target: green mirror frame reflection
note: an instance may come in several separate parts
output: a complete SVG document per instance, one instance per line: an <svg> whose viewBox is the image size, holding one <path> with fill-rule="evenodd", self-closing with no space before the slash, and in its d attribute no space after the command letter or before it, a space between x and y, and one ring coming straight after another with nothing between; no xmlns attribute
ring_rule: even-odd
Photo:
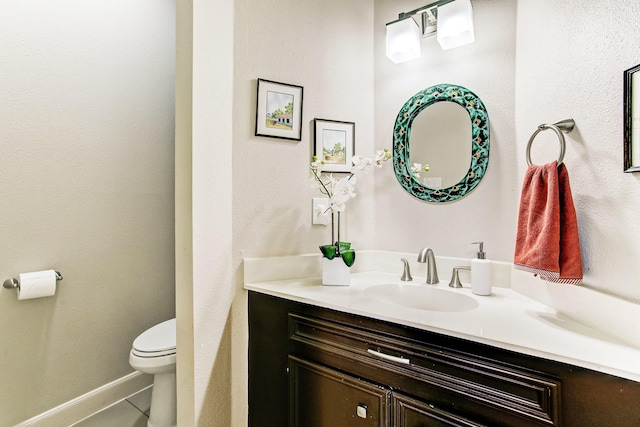
<svg viewBox="0 0 640 427"><path fill-rule="evenodd" d="M470 193L479 183L485 174L489 160L490 135L488 114L480 98L470 90L460 86L448 84L441 84L432 86L417 93L404 104L397 116L393 133L393 160L394 170L397 180L408 193L419 199L427 202L440 203L455 201ZM437 102L454 102L466 109L471 122L471 142L472 146L468 172L459 182L449 187L438 189L430 188L420 183L413 175L411 171L410 154L410 143L411 127L414 120L423 110ZM424 141L420 143L434 143L430 141Z"/></svg>

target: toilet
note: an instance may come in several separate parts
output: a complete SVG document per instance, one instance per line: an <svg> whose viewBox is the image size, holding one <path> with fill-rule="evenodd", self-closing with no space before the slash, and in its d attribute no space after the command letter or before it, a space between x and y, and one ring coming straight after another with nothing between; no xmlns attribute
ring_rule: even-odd
<svg viewBox="0 0 640 427"><path fill-rule="evenodd" d="M148 329L137 337L134 341L129 356L129 363L135 370L145 373L154 375L151 404L147 427L176 427L176 407L177 403L176 388L176 318L162 322Z"/></svg>

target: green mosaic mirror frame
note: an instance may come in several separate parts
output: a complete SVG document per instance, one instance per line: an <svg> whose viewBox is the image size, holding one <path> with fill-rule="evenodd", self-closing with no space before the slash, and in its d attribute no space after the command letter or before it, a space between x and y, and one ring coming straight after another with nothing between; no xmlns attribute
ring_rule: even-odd
<svg viewBox="0 0 640 427"><path fill-rule="evenodd" d="M459 199L470 193L482 179L488 167L490 138L488 113L479 97L471 91L463 87L449 84L440 84L420 91L408 100L401 109L396 119L393 135L393 164L396 177L404 189L410 194L419 199L427 202L440 203L451 202ZM469 115L471 122L472 149L469 170L462 180L450 187L439 189L429 188L418 182L411 172L410 153L410 147L409 143L412 123L421 111L437 102L444 101L453 102L463 106Z"/></svg>

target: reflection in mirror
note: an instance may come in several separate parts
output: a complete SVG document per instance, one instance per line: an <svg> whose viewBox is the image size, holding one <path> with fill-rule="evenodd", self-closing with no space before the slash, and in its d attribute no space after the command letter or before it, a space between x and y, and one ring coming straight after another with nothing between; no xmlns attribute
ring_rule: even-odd
<svg viewBox="0 0 640 427"><path fill-rule="evenodd" d="M469 169L471 154L471 125L467 111L459 104L452 102L439 102L422 111L414 120L411 127L410 144L411 148L410 157L411 165L415 164L428 165L428 171L421 170L418 181L427 187L434 189L439 189L453 186L464 178Z"/></svg>
<svg viewBox="0 0 640 427"><path fill-rule="evenodd" d="M441 84L426 89L417 93L404 104L397 116L393 134L393 159L395 175L402 187L410 194L423 201L439 203L455 201L470 193L479 183L485 174L489 159L489 122L487 112L481 100L471 91L461 86ZM455 141L440 139L438 136L463 129L462 142L455 137ZM422 169L416 171L413 167L413 163L429 164L429 172ZM437 109L433 117L427 117L423 124L422 113L431 116L431 108ZM461 110L464 121L449 117L450 114L457 116ZM451 152L443 154L441 150L444 144ZM454 110L449 109L446 104L453 104ZM443 181L438 184L438 179L430 180L428 178L439 178ZM458 157L454 162L450 159L454 156ZM423 181L427 178L427 186Z"/></svg>
<svg viewBox="0 0 640 427"><path fill-rule="evenodd" d="M640 172L640 65L624 71L624 172Z"/></svg>

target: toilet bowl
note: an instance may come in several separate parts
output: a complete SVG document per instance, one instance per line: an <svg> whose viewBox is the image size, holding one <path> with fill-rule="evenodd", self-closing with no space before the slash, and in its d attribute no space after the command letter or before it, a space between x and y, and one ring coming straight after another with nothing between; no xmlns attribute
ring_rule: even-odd
<svg viewBox="0 0 640 427"><path fill-rule="evenodd" d="M129 363L135 369L141 372L154 375L151 404L148 423L148 427L176 427L176 406L177 402L176 389L176 318L161 323L150 328L141 334L134 340L129 357Z"/></svg>

